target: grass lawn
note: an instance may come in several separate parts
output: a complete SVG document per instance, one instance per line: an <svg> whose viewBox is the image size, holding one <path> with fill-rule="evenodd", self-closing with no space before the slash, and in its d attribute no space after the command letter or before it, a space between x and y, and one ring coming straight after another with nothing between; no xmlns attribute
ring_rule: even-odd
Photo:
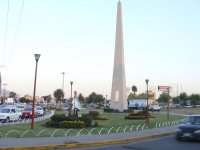
<svg viewBox="0 0 200 150"><path fill-rule="evenodd" d="M73 130L65 129L49 128L45 127L45 122L47 121L43 121L41 122L35 123L34 130L34 132L30 131L29 132L31 125L29 124L24 124L18 125L12 126L14 125L5 126L1 126L0 129L0 137L5 137L7 133L7 137L19 137L23 135L24 133L23 137L37 137L37 136L41 137L50 136L53 132L55 137L56 136L65 136L66 132L68 132L67 135L75 135L82 129L71 129ZM116 132L117 128L121 127L122 131L118 132L122 132L124 127L128 126L130 127L134 125L135 126L142 125L146 123L146 121L144 120L128 120L123 118L128 114L124 113L105 113L107 114L102 114L109 120L99 120L97 121L99 126L94 128L100 130L105 127L105 131L102 131L102 133L107 133L107 131L112 127L116 128L111 132ZM172 121L179 120L183 118L182 116L170 116L169 120L167 120L167 116L166 115L156 114L151 114L156 117L154 118L150 118L150 128L154 128L156 123L160 123L168 121ZM93 127L90 128L87 128L87 130L83 129L80 134L88 134L88 133ZM93 129L95 131L90 134L97 134L99 131ZM56 112L59 113L64 113L62 112ZM12 131L12 130L16 130L17 131Z"/></svg>

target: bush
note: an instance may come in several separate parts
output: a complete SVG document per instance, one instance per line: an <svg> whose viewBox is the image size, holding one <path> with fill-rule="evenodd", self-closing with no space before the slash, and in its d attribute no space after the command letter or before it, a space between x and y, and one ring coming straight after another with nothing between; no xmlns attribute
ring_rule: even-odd
<svg viewBox="0 0 200 150"><path fill-rule="evenodd" d="M50 127L54 127L58 128L59 126L59 122L55 122L55 121L50 120L46 122L46 126Z"/></svg>
<svg viewBox="0 0 200 150"><path fill-rule="evenodd" d="M62 128L84 128L85 126L85 122L81 121L63 121L59 123L59 127Z"/></svg>
<svg viewBox="0 0 200 150"><path fill-rule="evenodd" d="M112 108L104 108L104 112L114 112L114 109Z"/></svg>
<svg viewBox="0 0 200 150"><path fill-rule="evenodd" d="M92 119L97 120L109 120L104 116L100 115L98 116L97 116L94 118Z"/></svg>
<svg viewBox="0 0 200 150"><path fill-rule="evenodd" d="M92 116L91 116L88 114L83 114L81 118L79 119L84 122L85 122L86 127L90 127L92 123Z"/></svg>
<svg viewBox="0 0 200 150"><path fill-rule="evenodd" d="M98 116L99 116L99 112L97 111L89 111L89 115L93 117L91 118L94 118Z"/></svg>
<svg viewBox="0 0 200 150"><path fill-rule="evenodd" d="M67 120L67 116L66 118L65 114L56 114L52 116L51 119L52 121L57 122L66 121Z"/></svg>
<svg viewBox="0 0 200 150"><path fill-rule="evenodd" d="M144 116L125 116L125 119L136 120L143 120L147 118Z"/></svg>
<svg viewBox="0 0 200 150"><path fill-rule="evenodd" d="M134 109L129 109L127 110L122 111L125 113L134 113Z"/></svg>
<svg viewBox="0 0 200 150"><path fill-rule="evenodd" d="M94 127L98 127L99 125L97 121L95 121L94 126Z"/></svg>

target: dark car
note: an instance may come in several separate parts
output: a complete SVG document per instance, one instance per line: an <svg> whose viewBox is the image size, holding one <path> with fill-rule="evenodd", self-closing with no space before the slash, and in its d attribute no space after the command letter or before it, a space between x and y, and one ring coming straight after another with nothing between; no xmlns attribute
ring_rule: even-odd
<svg viewBox="0 0 200 150"><path fill-rule="evenodd" d="M191 139L200 140L200 114L198 115L191 115L187 116L184 120L179 126L177 129L176 134L176 139L179 140Z"/></svg>
<svg viewBox="0 0 200 150"><path fill-rule="evenodd" d="M27 118L25 119L32 118L32 107L27 107L23 110L25 111L22 111L22 118ZM38 113L35 107L34 112L34 117L38 117Z"/></svg>

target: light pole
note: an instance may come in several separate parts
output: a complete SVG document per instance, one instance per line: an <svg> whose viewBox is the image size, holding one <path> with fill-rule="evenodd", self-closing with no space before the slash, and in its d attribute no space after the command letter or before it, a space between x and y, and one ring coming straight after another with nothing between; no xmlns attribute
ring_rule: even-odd
<svg viewBox="0 0 200 150"><path fill-rule="evenodd" d="M72 99L73 101L72 94L72 88L73 82L72 81L70 82L71 88L71 108L72 110ZM70 109L70 114L71 112L71 111Z"/></svg>
<svg viewBox="0 0 200 150"><path fill-rule="evenodd" d="M107 100L107 96L106 94L105 103L106 105Z"/></svg>
<svg viewBox="0 0 200 150"><path fill-rule="evenodd" d="M168 95L168 97L167 106L168 104L167 109L167 119L169 119L169 102L170 98L169 91L169 86L167 89Z"/></svg>
<svg viewBox="0 0 200 150"><path fill-rule="evenodd" d="M147 90L147 101L146 114L146 121L149 127L149 109L148 96L148 85L149 79L146 79L145 82L146 82Z"/></svg>
<svg viewBox="0 0 200 150"><path fill-rule="evenodd" d="M65 72L62 72L63 76L62 86L63 96L63 100L65 96L64 95L64 78Z"/></svg>
<svg viewBox="0 0 200 150"><path fill-rule="evenodd" d="M34 54L36 62L35 74L34 87L33 95L32 108L32 119L31 126L31 130L33 130L34 126L34 120L35 114L34 110L35 106L34 107L35 103L35 99L36 85L37 73L37 69L38 61L40 57L40 54Z"/></svg>

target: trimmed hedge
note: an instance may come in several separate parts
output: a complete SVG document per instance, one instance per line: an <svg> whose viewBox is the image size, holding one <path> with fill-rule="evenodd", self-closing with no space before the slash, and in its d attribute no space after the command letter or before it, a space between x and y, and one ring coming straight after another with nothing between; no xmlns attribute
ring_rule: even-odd
<svg viewBox="0 0 200 150"><path fill-rule="evenodd" d="M89 115L93 117L91 118L94 118L100 115L99 111L89 111Z"/></svg>
<svg viewBox="0 0 200 150"><path fill-rule="evenodd" d="M86 126L85 123L86 122L80 121L63 121L59 123L59 127L62 128L84 128Z"/></svg>
<svg viewBox="0 0 200 150"><path fill-rule="evenodd" d="M120 111L118 109L108 108L104 108L104 112L113 113L118 113Z"/></svg>
<svg viewBox="0 0 200 150"><path fill-rule="evenodd" d="M125 119L136 120L143 120L147 118L144 116L125 116Z"/></svg>
<svg viewBox="0 0 200 150"><path fill-rule="evenodd" d="M92 123L92 116L91 116L88 114L83 114L81 118L80 117L80 121L86 122L85 123L86 127L90 127Z"/></svg>

